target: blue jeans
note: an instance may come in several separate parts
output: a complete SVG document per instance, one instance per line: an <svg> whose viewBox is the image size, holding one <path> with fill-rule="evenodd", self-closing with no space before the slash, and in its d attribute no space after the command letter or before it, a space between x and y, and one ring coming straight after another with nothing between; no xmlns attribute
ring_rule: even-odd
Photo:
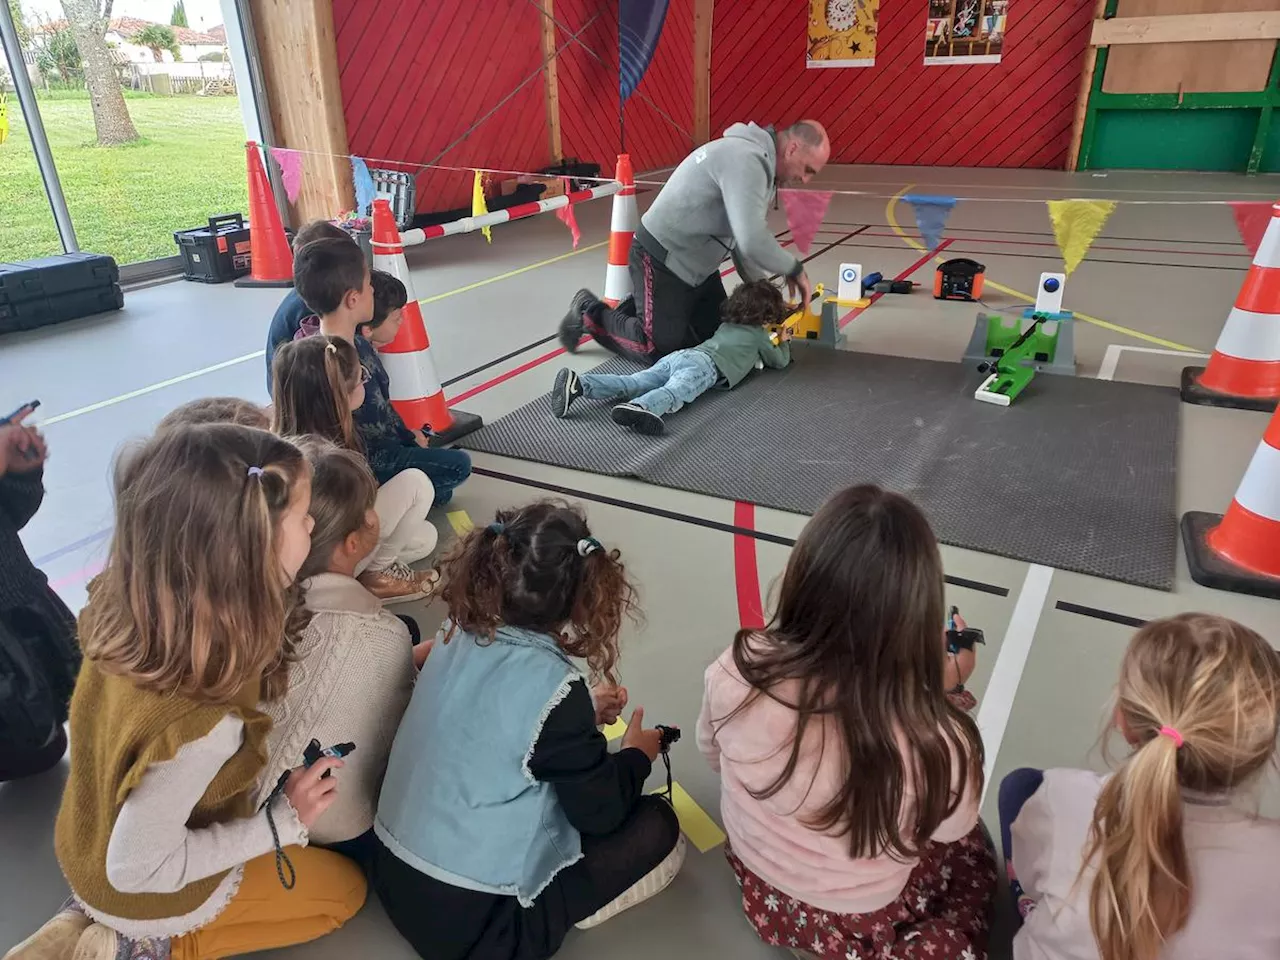
<svg viewBox="0 0 1280 960"><path fill-rule="evenodd" d="M426 474L435 487L435 506L443 506L451 500L454 489L466 480L471 474L471 458L466 451L449 448L425 448L407 445L390 451L380 451L370 459L375 477L380 485L405 469L416 468Z"/></svg>
<svg viewBox="0 0 1280 960"><path fill-rule="evenodd" d="M1015 906L1016 928L1022 927L1023 915L1020 903L1024 894L1013 867L1011 829L1024 804L1038 791L1043 781L1043 771L1032 768L1018 768L1006 775L999 786L998 801L1002 852L1010 884L1010 892Z"/></svg>
<svg viewBox="0 0 1280 960"><path fill-rule="evenodd" d="M684 349L668 355L649 368L630 375L584 374L579 377L586 397L595 400L629 400L659 417L674 412L712 388L720 378L718 369L708 353L693 349Z"/></svg>

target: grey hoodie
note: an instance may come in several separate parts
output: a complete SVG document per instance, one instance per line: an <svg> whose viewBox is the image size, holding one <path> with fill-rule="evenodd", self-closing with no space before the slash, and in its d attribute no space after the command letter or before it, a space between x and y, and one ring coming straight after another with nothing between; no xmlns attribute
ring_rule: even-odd
<svg viewBox="0 0 1280 960"><path fill-rule="evenodd" d="M735 263L744 262L766 274L797 276L804 266L780 246L767 225L767 210L775 195L776 147L772 130L759 127L754 122L730 125L722 137L697 148L675 169L642 219L643 227L668 251L667 268L694 287L713 275L728 252L734 255Z"/></svg>

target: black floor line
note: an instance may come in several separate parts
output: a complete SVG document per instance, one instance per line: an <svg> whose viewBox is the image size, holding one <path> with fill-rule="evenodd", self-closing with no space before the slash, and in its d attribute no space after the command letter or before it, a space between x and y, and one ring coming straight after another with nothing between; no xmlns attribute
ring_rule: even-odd
<svg viewBox="0 0 1280 960"><path fill-rule="evenodd" d="M531 487L562 496L595 502L673 521L789 547L795 546L794 539L758 530L741 527L605 495L474 466L472 474ZM1000 597L1008 597L1010 592L1008 588L979 581L947 575L945 579L948 584Z"/></svg>
<svg viewBox="0 0 1280 960"><path fill-rule="evenodd" d="M1133 628L1139 628L1145 625L1148 621L1126 615L1060 600L1055 603L1055 608L1061 611Z"/></svg>
<svg viewBox="0 0 1280 960"><path fill-rule="evenodd" d="M467 378L484 371L533 349L544 345L557 338L558 333L553 333L547 336L515 350L443 382L441 387L448 387Z"/></svg>

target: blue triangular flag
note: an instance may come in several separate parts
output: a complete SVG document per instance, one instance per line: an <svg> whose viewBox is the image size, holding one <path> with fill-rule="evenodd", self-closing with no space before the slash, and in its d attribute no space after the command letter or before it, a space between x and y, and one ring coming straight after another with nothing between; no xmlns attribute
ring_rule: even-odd
<svg viewBox="0 0 1280 960"><path fill-rule="evenodd" d="M957 202L955 197L919 195L908 194L901 198L912 205L920 235L929 251L935 250L941 242L944 228L951 212Z"/></svg>
<svg viewBox="0 0 1280 960"><path fill-rule="evenodd" d="M350 158L356 199L356 216L365 217L370 216L371 206L375 196L375 185L364 160L358 157L353 156Z"/></svg>

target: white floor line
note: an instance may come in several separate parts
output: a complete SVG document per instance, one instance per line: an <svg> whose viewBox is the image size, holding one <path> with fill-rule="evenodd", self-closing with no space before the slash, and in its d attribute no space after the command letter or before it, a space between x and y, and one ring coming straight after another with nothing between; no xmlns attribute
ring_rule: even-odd
<svg viewBox="0 0 1280 960"><path fill-rule="evenodd" d="M234 358L123 394L58 415L40 420L38 425L42 427L48 426L154 392L210 373L264 356L265 350L258 351Z"/></svg>
<svg viewBox="0 0 1280 960"><path fill-rule="evenodd" d="M983 800L992 785L992 775L1014 702L1047 597L1054 569L1033 563L1028 569L1020 590L989 681L982 695L977 720L985 751L984 786Z"/></svg>
<svg viewBox="0 0 1280 960"><path fill-rule="evenodd" d="M1199 353L1158 348L1142 347L1120 344L1110 344L1107 349L1096 378L1104 380L1113 380L1123 352L1127 351L1159 355L1180 357L1190 359L1208 359L1210 355Z"/></svg>

